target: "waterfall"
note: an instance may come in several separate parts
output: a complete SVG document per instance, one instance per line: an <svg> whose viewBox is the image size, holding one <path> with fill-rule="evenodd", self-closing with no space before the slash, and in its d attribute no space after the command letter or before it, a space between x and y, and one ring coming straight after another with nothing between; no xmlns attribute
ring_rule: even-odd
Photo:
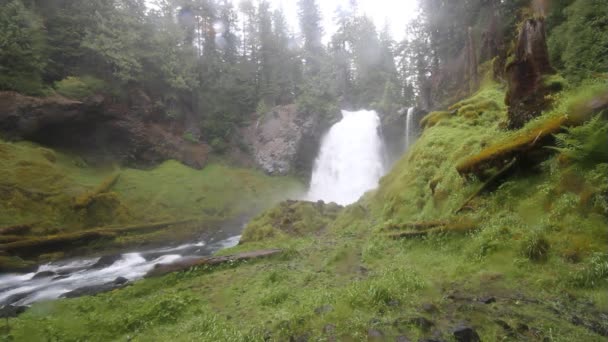
<svg viewBox="0 0 608 342"><path fill-rule="evenodd" d="M334 202L344 205L355 202L365 192L376 187L380 178L384 173L384 161L383 156L384 148L382 139L379 133L380 120L378 114L374 111L360 110L354 112L342 111L343 117L341 121L333 125L327 134L322 140L320 151L314 165L309 192L307 198L309 200L323 200L327 202Z"/></svg>
<svg viewBox="0 0 608 342"><path fill-rule="evenodd" d="M410 147L413 142L415 136L414 125L413 126L414 107L410 107L407 111L406 120L405 141L405 151L409 150Z"/></svg>

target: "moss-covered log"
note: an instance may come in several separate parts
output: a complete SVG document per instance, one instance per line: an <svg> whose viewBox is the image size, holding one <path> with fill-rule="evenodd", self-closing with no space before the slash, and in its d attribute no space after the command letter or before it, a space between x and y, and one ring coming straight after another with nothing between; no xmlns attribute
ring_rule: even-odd
<svg viewBox="0 0 608 342"><path fill-rule="evenodd" d="M23 235L27 234L31 231L32 227L35 224L31 223L27 223L29 224L20 224L9 226L4 227L0 227L0 235Z"/></svg>
<svg viewBox="0 0 608 342"><path fill-rule="evenodd" d="M394 239L403 239L416 238L435 233L456 233L463 234L477 229L477 222L467 219L462 219L452 222L445 222L439 225L433 225L440 222L438 221L429 226L429 222L413 223L402 225L403 228L408 228L410 229L402 232L389 234L388 237ZM414 231L410 228L419 229ZM426 229L420 227L425 227L430 227Z"/></svg>
<svg viewBox="0 0 608 342"><path fill-rule="evenodd" d="M157 230L169 226L195 222L192 220L181 220L183 221L160 222L126 226L122 227L103 227L72 233L57 234L44 237L25 237L20 240L8 243L0 244L0 251L14 255L23 256L28 256L39 255L46 252L62 250L63 251L76 248L95 240L107 238L112 239L121 233L132 232L143 232Z"/></svg>
<svg viewBox="0 0 608 342"><path fill-rule="evenodd" d="M552 135L562 130L562 127L570 125L570 119L566 116L557 116L548 119L533 129L523 131L505 141L490 146L484 149L479 153L464 160L457 164L456 169L461 176L475 175L480 178L484 178L484 174L486 170L494 167L502 168L515 157L546 145Z"/></svg>
<svg viewBox="0 0 608 342"><path fill-rule="evenodd" d="M101 184L91 191L86 192L83 194L75 198L74 206L76 209L80 209L88 207L94 200L96 196L109 191L117 182L120 177L120 173L116 173L106 178Z"/></svg>
<svg viewBox="0 0 608 342"><path fill-rule="evenodd" d="M210 257L191 260L181 261L171 264L157 264L154 269L149 272L145 277L152 277L161 276L169 273L186 270L198 266L213 266L232 262L236 262L249 260L272 256L282 253L282 249L271 249L267 250L259 250L231 255L226 256Z"/></svg>

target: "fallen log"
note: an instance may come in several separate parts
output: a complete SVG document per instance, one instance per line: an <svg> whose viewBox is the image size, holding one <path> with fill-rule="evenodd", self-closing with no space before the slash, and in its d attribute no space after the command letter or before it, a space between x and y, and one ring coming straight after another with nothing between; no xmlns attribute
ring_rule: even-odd
<svg viewBox="0 0 608 342"><path fill-rule="evenodd" d="M119 233L130 232L142 232L160 229L169 226L195 222L195 220L186 220L163 222L150 223L120 227L99 227L83 231L52 235L44 237L29 237L18 241L0 244L0 250L12 254L21 256L34 255L38 255L48 251L59 250L65 251L65 249L74 248L100 238L115 238Z"/></svg>
<svg viewBox="0 0 608 342"><path fill-rule="evenodd" d="M3 227L0 227L0 235L24 235L30 232L32 228L32 226L36 223L30 223L26 224L21 224Z"/></svg>
<svg viewBox="0 0 608 342"><path fill-rule="evenodd" d="M460 212L475 198L485 191L500 178L504 175L515 165L517 161L517 157L514 157L512 161L508 163L508 164L495 174L487 181L482 184L474 193L469 196L459 208L455 211L455 215Z"/></svg>
<svg viewBox="0 0 608 342"><path fill-rule="evenodd" d="M213 266L233 262L251 260L276 255L282 253L282 249L271 249L267 250L260 250L225 256L209 257L187 260L180 261L170 264L158 264L146 274L145 278L161 276L173 272L183 271L198 266Z"/></svg>
<svg viewBox="0 0 608 342"><path fill-rule="evenodd" d="M120 173L116 173L108 177L98 186L94 190L86 192L83 194L75 198L74 203L74 208L79 209L87 208L94 200L96 196L109 191L117 182L120 177Z"/></svg>
<svg viewBox="0 0 608 342"><path fill-rule="evenodd" d="M503 168L503 166L514 158L535 148L541 147L547 144L547 139L561 130L565 126L572 124L567 116L557 116L546 120L535 128L522 132L506 141L489 146L476 155L470 157L457 164L456 169L461 176L475 175L480 178L483 178L485 170L495 167Z"/></svg>
<svg viewBox="0 0 608 342"><path fill-rule="evenodd" d="M421 222L417 222L400 224L393 224L385 228L388 230L397 230L409 228L418 231L437 227L449 225L449 221L425 221Z"/></svg>
<svg viewBox="0 0 608 342"><path fill-rule="evenodd" d="M396 233L388 234L388 237L394 239L406 239L417 238L429 235L435 233L458 233L463 234L477 229L478 225L475 221L464 219L464 220L448 223L444 225L424 230L410 230Z"/></svg>

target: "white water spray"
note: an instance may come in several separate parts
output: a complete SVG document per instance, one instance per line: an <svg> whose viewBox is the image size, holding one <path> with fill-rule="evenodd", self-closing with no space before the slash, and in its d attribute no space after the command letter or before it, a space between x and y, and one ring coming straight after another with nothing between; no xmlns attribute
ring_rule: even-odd
<svg viewBox="0 0 608 342"><path fill-rule="evenodd" d="M405 142L405 151L409 150L409 149L413 142L415 134L414 129L413 121L414 111L414 107L410 107L407 111L406 118Z"/></svg>
<svg viewBox="0 0 608 342"><path fill-rule="evenodd" d="M354 112L342 111L343 119L332 127L322 141L320 151L314 165L310 188L308 195L308 200L323 200L327 202L334 202L344 205L354 202L367 191L376 187L380 178L384 173L383 153L384 149L382 139L378 131L380 120L376 111L359 110Z"/></svg>

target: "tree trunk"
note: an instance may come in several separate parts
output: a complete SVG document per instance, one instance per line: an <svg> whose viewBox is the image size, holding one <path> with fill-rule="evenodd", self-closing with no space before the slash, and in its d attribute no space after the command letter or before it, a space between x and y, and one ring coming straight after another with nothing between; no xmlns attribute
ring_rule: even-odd
<svg viewBox="0 0 608 342"><path fill-rule="evenodd" d="M545 99L547 90L542 81L543 76L554 72L550 64L545 31L545 22L543 18L534 18L526 20L523 24L518 37L515 54L512 61L506 67L507 80L509 86L505 102L509 106L508 115L508 128L513 129L520 128L533 118L538 116L548 103Z"/></svg>

